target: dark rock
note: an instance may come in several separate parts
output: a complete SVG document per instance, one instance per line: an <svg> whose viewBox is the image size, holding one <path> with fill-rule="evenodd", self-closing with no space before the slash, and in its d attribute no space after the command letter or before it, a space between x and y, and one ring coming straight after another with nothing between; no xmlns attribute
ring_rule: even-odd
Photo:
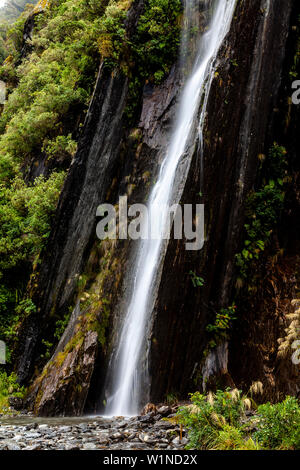
<svg viewBox="0 0 300 470"><path fill-rule="evenodd" d="M139 417L139 421L142 423L150 423L154 422L154 416L155 416L153 412L147 414L143 416L141 416Z"/></svg>
<svg viewBox="0 0 300 470"><path fill-rule="evenodd" d="M168 406L162 406L158 408L157 411L160 415L165 416L166 416L170 415L172 411L170 407Z"/></svg>
<svg viewBox="0 0 300 470"><path fill-rule="evenodd" d="M9 400L9 405L16 410L21 410L23 408L24 404L23 399L19 397L11 396L10 396L8 400Z"/></svg>

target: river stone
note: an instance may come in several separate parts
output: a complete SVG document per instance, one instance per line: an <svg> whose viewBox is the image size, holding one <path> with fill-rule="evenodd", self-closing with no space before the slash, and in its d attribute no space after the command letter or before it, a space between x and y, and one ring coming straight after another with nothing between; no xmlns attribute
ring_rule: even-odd
<svg viewBox="0 0 300 470"><path fill-rule="evenodd" d="M28 439L36 439L41 437L40 433L32 433L28 432L30 433L25 433L25 437Z"/></svg>
<svg viewBox="0 0 300 470"><path fill-rule="evenodd" d="M80 450L80 446L76 444L72 443L66 443L65 448L65 450L69 451Z"/></svg>
<svg viewBox="0 0 300 470"><path fill-rule="evenodd" d="M180 440L179 436L178 438L177 436L176 438L172 440L172 443L177 446L186 445L188 442L188 440L184 437Z"/></svg>
<svg viewBox="0 0 300 470"><path fill-rule="evenodd" d="M161 407L157 409L158 413L162 415L162 416L166 416L170 414L172 411L170 407L168 406L161 406Z"/></svg>
<svg viewBox="0 0 300 470"><path fill-rule="evenodd" d="M38 429L41 430L48 430L49 428L47 424L42 424L38 426Z"/></svg>
<svg viewBox="0 0 300 470"><path fill-rule="evenodd" d="M117 439L122 439L123 437L123 435L121 433L117 432L115 433L110 436L111 438L116 440Z"/></svg>
<svg viewBox="0 0 300 470"><path fill-rule="evenodd" d="M12 451L16 451L21 450L21 447L19 445L11 443L8 443L7 445L7 449Z"/></svg>
<svg viewBox="0 0 300 470"><path fill-rule="evenodd" d="M97 450L97 445L94 443L84 443L83 446L83 450Z"/></svg>
<svg viewBox="0 0 300 470"><path fill-rule="evenodd" d="M72 428L69 426L63 426L59 428L59 432L62 433L66 433L71 432Z"/></svg>

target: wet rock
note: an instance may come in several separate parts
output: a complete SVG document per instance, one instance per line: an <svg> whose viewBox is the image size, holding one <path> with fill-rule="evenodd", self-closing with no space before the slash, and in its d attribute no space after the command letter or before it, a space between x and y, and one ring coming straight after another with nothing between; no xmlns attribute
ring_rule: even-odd
<svg viewBox="0 0 300 470"><path fill-rule="evenodd" d="M160 415L165 416L169 416L167 415L171 414L172 410L169 406L161 406L161 407L157 409L157 411Z"/></svg>
<svg viewBox="0 0 300 470"><path fill-rule="evenodd" d="M139 421L143 423L152 423L154 420L154 413L152 412L147 414L143 416L141 416L139 417Z"/></svg>
<svg viewBox="0 0 300 470"><path fill-rule="evenodd" d="M102 445L105 445L109 443L109 439L107 435L105 434L103 434L97 437L97 442Z"/></svg>
<svg viewBox="0 0 300 470"><path fill-rule="evenodd" d="M181 444L174 439L174 434L179 432L179 428L172 426L170 429L170 423L162 420L158 428L155 424L149 423L142 423L136 418L132 420L127 420L115 418L110 421L95 422L91 423L87 422L71 425L67 418L62 418L59 425L53 425L50 423L43 423L35 426L37 423L26 424L22 425L2 425L0 419L0 450L18 448L26 450L42 450L46 449L61 450L91 450L100 449L123 450L150 450L154 448L165 449L170 446L173 448L182 448L186 440L182 440ZM19 424L22 423L22 419L16 418ZM125 430L120 433L120 429ZM126 428L123 427L126 422Z"/></svg>
<svg viewBox="0 0 300 470"><path fill-rule="evenodd" d="M168 421L161 420L154 423L154 425L155 428L162 428L169 429L174 427L174 423L173 425L172 423Z"/></svg>
<svg viewBox="0 0 300 470"><path fill-rule="evenodd" d="M188 441L184 436L180 441L180 437L176 437L176 438L172 440L172 443L176 446L185 446L188 442Z"/></svg>
<svg viewBox="0 0 300 470"><path fill-rule="evenodd" d="M66 354L63 363L58 367L54 360L47 370L47 374L43 380L33 385L33 394L40 392L39 397L35 404L35 409L36 413L42 416L46 415L49 416L60 415L62 403L64 403L65 410L71 415L77 415L82 413L88 390L88 386L94 366L94 358L98 345L98 334L94 331L88 331L82 344L77 345L73 350ZM75 386L77 379L76 370L80 369L80 376L81 378L80 387Z"/></svg>
<svg viewBox="0 0 300 470"><path fill-rule="evenodd" d="M155 405L152 403L148 403L143 409L141 414L142 416L147 415L150 413L152 413L156 414L157 410L156 405Z"/></svg>
<svg viewBox="0 0 300 470"><path fill-rule="evenodd" d="M84 443L83 446L83 450L97 450L97 445L94 443Z"/></svg>
<svg viewBox="0 0 300 470"><path fill-rule="evenodd" d="M41 450L42 448L43 447L39 444L35 444L33 445L27 446L23 449L26 450L34 451L37 450Z"/></svg>
<svg viewBox="0 0 300 470"><path fill-rule="evenodd" d="M71 431L71 427L67 426L62 426L64 427L60 427L59 430L60 433L66 433Z"/></svg>
<svg viewBox="0 0 300 470"><path fill-rule="evenodd" d="M112 439L116 439L117 440L122 439L123 435L121 433L117 432L115 433L110 436Z"/></svg>
<svg viewBox="0 0 300 470"><path fill-rule="evenodd" d="M8 444L7 445L7 450L17 451L22 449L21 448L19 445L11 443L10 443Z"/></svg>
<svg viewBox="0 0 300 470"><path fill-rule="evenodd" d="M46 430L50 429L49 428L47 424L42 424L38 426L38 429L41 431Z"/></svg>
<svg viewBox="0 0 300 470"><path fill-rule="evenodd" d="M145 442L149 444L155 444L156 442L156 441L153 437L148 434L145 434L143 439L144 441Z"/></svg>
<svg viewBox="0 0 300 470"><path fill-rule="evenodd" d="M80 448L80 446L76 444L72 443L67 443L65 446L65 450L72 451L81 449Z"/></svg>
<svg viewBox="0 0 300 470"><path fill-rule="evenodd" d="M14 408L16 410L21 410L23 408L24 404L23 399L19 397L11 396L8 399L10 407Z"/></svg>

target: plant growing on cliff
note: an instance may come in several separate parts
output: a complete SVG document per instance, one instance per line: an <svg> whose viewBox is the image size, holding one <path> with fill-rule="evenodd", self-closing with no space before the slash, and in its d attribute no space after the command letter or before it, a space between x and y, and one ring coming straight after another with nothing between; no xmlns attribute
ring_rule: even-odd
<svg viewBox="0 0 300 470"><path fill-rule="evenodd" d="M54 172L47 180L42 177L37 178L33 184L27 186L21 178L16 179L10 188L0 185L0 253L1 257L0 264L0 336L7 340L15 336L15 327L21 317L34 311L35 307L29 298L22 300L22 296L26 283L26 278L30 271L31 264L35 262L49 234L52 215L55 209L64 178L64 173L58 173ZM19 271L23 273L16 278L15 273Z"/></svg>
<svg viewBox="0 0 300 470"><path fill-rule="evenodd" d="M222 308L216 315L215 322L212 324L208 324L206 328L207 331L215 336L216 340L227 337L227 332L231 329L232 325L232 321L236 320L236 305L233 304L227 308Z"/></svg>
<svg viewBox="0 0 300 470"><path fill-rule="evenodd" d="M160 82L168 72L176 59L180 40L180 15L182 11L182 6L180 0L148 0L144 13L140 16L136 35L133 40L134 44L133 48L141 75L148 78L152 76L156 82Z"/></svg>
<svg viewBox="0 0 300 470"><path fill-rule="evenodd" d="M194 271L190 271L189 274L191 278L192 283L194 287L202 287L204 284L204 279L196 274Z"/></svg>
<svg viewBox="0 0 300 470"><path fill-rule="evenodd" d="M259 260L260 257L270 239L272 232L279 220L283 208L284 200L284 179L286 175L287 166L286 155L286 150L275 142L266 159L262 156L261 170L262 178L262 185L257 191L250 193L247 200L246 213L247 222L244 224L246 237L242 251L236 255L236 264L239 270L239 276L241 280L246 278L250 267L255 260Z"/></svg>

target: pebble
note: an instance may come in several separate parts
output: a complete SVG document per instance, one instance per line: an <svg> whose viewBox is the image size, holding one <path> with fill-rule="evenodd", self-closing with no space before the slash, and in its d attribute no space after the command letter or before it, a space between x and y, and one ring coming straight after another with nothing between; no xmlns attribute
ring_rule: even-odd
<svg viewBox="0 0 300 470"><path fill-rule="evenodd" d="M56 450L95 450L99 449L120 450L147 450L184 448L188 442L186 436L179 440L179 426L161 418L166 415L168 409L171 414L170 407L160 407L160 413L153 417L153 414L128 418L116 417L108 419L99 417L85 418L52 418L46 419L36 418L28 414L14 417L0 417L0 450L43 450L47 449Z"/></svg>

